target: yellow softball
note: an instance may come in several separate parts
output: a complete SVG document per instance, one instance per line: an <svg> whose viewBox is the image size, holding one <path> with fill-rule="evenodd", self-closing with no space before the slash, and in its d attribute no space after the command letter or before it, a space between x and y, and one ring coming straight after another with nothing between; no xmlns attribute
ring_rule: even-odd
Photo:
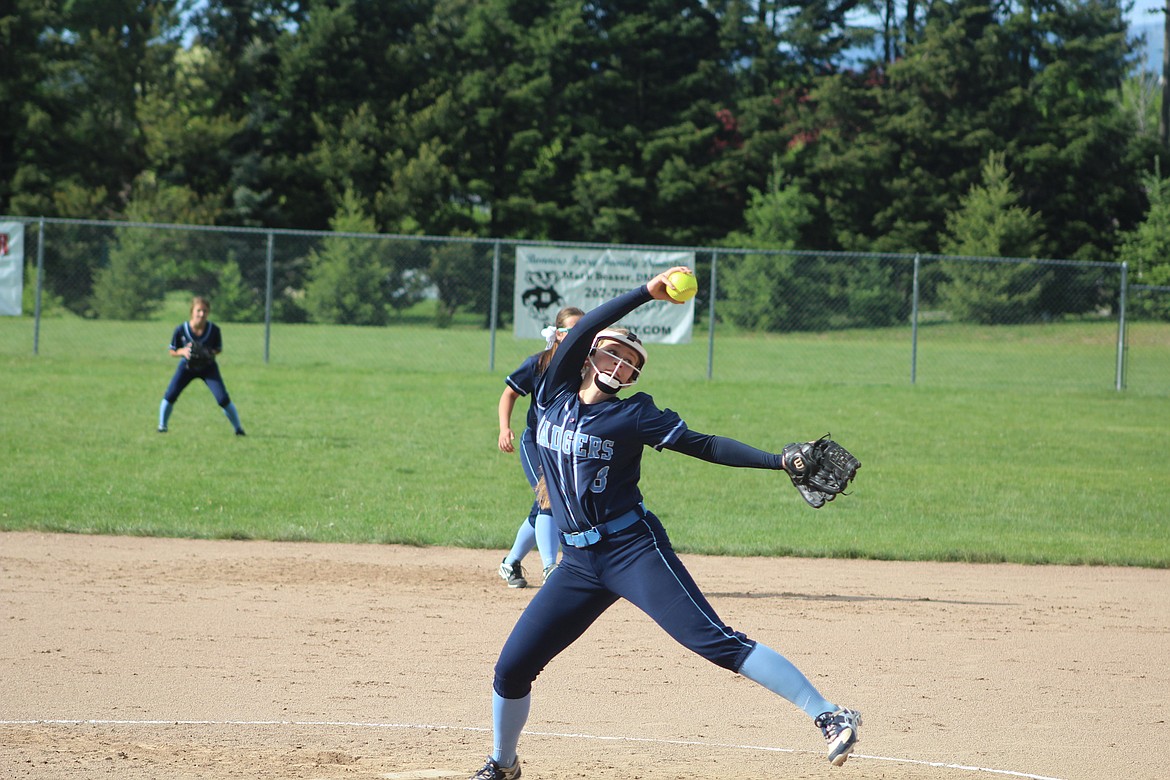
<svg viewBox="0 0 1170 780"><path fill-rule="evenodd" d="M680 302L688 301L696 295L698 288L697 278L693 274L677 271L668 276L669 284L673 286L673 290L669 285L667 288L668 295L674 300Z"/></svg>

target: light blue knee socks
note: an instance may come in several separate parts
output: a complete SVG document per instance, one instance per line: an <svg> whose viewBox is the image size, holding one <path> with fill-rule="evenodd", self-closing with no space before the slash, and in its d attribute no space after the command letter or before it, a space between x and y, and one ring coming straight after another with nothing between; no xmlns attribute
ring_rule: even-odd
<svg viewBox="0 0 1170 780"><path fill-rule="evenodd" d="M750 679L791 702L813 718L825 712L832 712L838 709L835 705L823 698L809 680L788 660L763 644L757 644L744 661L739 671L742 676Z"/></svg>
<svg viewBox="0 0 1170 780"><path fill-rule="evenodd" d="M542 559L542 563L544 570L556 563L561 541L561 535L555 524L551 515L542 513L535 518L535 531L536 543Z"/></svg>
<svg viewBox="0 0 1170 780"><path fill-rule="evenodd" d="M513 546L505 559L506 562L513 563L520 562L536 544L536 533L532 525L525 519L518 530Z"/></svg>
<svg viewBox="0 0 1170 780"><path fill-rule="evenodd" d="M238 412L233 401L223 408L223 411L228 420L229 420L237 431L241 429L241 424L239 419Z"/></svg>
<svg viewBox="0 0 1170 780"><path fill-rule="evenodd" d="M492 758L500 765L506 767L512 766L516 762L518 740L530 712L531 694L519 699L506 699L493 691L493 745Z"/></svg>

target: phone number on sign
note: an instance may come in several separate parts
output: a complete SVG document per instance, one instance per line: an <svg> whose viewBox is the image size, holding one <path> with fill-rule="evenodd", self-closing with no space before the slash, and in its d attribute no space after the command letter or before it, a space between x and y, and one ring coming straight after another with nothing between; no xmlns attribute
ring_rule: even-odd
<svg viewBox="0 0 1170 780"><path fill-rule="evenodd" d="M608 300L612 298L616 297L629 291L630 287L617 288L591 287L585 286L581 291L583 297L590 299Z"/></svg>

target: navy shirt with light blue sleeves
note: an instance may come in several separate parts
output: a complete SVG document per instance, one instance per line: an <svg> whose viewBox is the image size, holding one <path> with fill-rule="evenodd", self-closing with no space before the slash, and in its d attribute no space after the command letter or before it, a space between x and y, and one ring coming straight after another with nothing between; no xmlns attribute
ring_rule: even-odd
<svg viewBox="0 0 1170 780"><path fill-rule="evenodd" d="M222 335L218 326L209 321L202 336L196 336L191 329L189 321L178 325L174 331L170 345L170 350L177 351L192 343L199 342L217 353L223 350ZM186 367L186 358L182 358L182 365Z"/></svg>

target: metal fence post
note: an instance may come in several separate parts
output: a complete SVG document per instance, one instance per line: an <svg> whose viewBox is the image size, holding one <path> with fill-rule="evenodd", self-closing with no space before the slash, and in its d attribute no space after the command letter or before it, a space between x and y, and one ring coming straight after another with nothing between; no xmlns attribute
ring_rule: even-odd
<svg viewBox="0 0 1170 780"><path fill-rule="evenodd" d="M1126 311L1128 279L1128 262L1122 262L1119 289L1119 317L1115 383L1115 388L1119 391L1125 389L1125 364L1126 342Z"/></svg>
<svg viewBox="0 0 1170 780"><path fill-rule="evenodd" d="M920 254L915 254L913 265L912 300L912 311L911 315L912 335L911 366L911 372L910 381L913 386L916 382L917 349L919 308L919 290Z"/></svg>
<svg viewBox="0 0 1170 780"><path fill-rule="evenodd" d="M270 339L272 312L273 296L274 258L274 233L270 230L267 235L266 250L266 280L265 313L264 358L264 363L268 365L270 356Z"/></svg>
<svg viewBox="0 0 1170 780"><path fill-rule="evenodd" d="M490 326L489 363L488 372L494 371L497 324L499 301L501 249L501 242L498 238L494 243L493 262L493 270L490 314L491 322Z"/></svg>
<svg viewBox="0 0 1170 780"><path fill-rule="evenodd" d="M718 252L713 250L711 265L709 289L709 310L708 319L709 325L707 379L711 380L713 376L713 361L715 330L715 307L717 287L717 264Z"/></svg>
<svg viewBox="0 0 1170 780"><path fill-rule="evenodd" d="M33 352L34 356L39 354L39 332L41 317L42 297L44 270L44 227L45 221L43 217L39 220L38 227L37 275L34 310L34 329Z"/></svg>

